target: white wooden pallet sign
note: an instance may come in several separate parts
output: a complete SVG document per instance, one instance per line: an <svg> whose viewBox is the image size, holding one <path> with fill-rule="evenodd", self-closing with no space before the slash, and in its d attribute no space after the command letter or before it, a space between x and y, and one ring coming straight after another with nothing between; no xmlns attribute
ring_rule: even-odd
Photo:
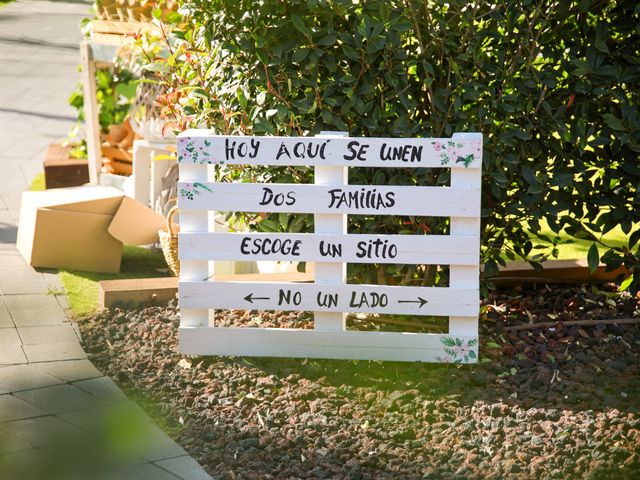
<svg viewBox="0 0 640 480"><path fill-rule="evenodd" d="M189 200L182 203L181 210L206 210L227 211L342 214L393 215L479 217L480 207L473 200L479 195L479 189L454 189L447 187L426 187L352 186L336 187L320 185L264 184L234 183L186 182L180 181L178 187L181 197Z"/></svg>
<svg viewBox="0 0 640 480"><path fill-rule="evenodd" d="M460 235L366 235L358 234L344 235L322 234L220 233L205 233L185 232L180 234L179 257L183 260L238 260L255 261L268 260L316 262L376 263L409 264L473 265L477 260L479 248L479 237Z"/></svg>
<svg viewBox="0 0 640 480"><path fill-rule="evenodd" d="M256 137L216 136L205 130L189 130L178 137L178 159L180 164L179 203L182 218L179 245L181 272L179 291L181 314L180 351L189 354L299 357L476 363L478 343L480 198L482 146L482 134L457 134L449 139L409 139L355 138L325 135L314 137ZM450 266L450 287L416 287L345 284L346 263L438 264ZM316 262L315 284L251 282L223 282L215 280L215 260L287 260ZM211 220L217 211L315 213L315 234L213 233ZM376 235L346 234L347 214L439 216L451 218L449 235ZM316 183L308 185L224 183L210 182L216 164L314 166ZM450 187L346 185L348 167L451 168ZM345 312L449 316L449 334L346 331ZM305 310L314 312L314 329L224 328L215 326L214 309Z"/></svg>
<svg viewBox="0 0 640 480"><path fill-rule="evenodd" d="M477 290L472 289L457 289L430 287L409 287L366 285L339 285L251 282L180 281L180 305L186 308L217 308L279 310L295 310L356 313L364 311L383 314L472 316L478 312Z"/></svg>

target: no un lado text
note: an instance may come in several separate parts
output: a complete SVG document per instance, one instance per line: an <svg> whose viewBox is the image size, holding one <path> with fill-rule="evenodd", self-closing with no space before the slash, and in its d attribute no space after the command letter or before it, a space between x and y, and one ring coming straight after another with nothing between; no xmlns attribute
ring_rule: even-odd
<svg viewBox="0 0 640 480"><path fill-rule="evenodd" d="M350 296L349 307L356 308L365 308L386 307L389 303L389 299L387 295L383 293L369 292L360 292L352 291ZM284 305L288 306L292 305L297 306L301 304L303 299L302 294L298 291L279 289L277 305L280 306ZM318 292L316 299L316 303L318 307L326 307L330 308L338 306L339 301L339 294L335 293L328 293Z"/></svg>
<svg viewBox="0 0 640 480"><path fill-rule="evenodd" d="M326 160L327 147L331 140L317 141L308 141L281 142L274 160L287 159L311 159ZM389 145L383 141L378 151L378 158L383 161L398 161L408 163L418 163L422 161L423 146L418 146L409 144ZM226 161L235 161L245 159L255 159L260 152L261 141L253 138L245 141L225 139L225 155ZM370 154L371 145L353 139L346 146L346 153L341 157L345 160L365 162Z"/></svg>

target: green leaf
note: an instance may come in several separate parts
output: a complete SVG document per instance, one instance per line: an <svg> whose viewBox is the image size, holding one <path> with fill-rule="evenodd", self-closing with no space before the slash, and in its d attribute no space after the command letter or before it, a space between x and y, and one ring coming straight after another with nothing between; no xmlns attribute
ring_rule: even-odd
<svg viewBox="0 0 640 480"><path fill-rule="evenodd" d="M323 37L317 41L317 44L321 46L330 46L334 44L337 40L336 36L332 34L330 34Z"/></svg>
<svg viewBox="0 0 640 480"><path fill-rule="evenodd" d="M302 19L299 15L292 15L291 20L294 27L299 31L305 35L310 36L311 32L304 23Z"/></svg>
<svg viewBox="0 0 640 480"><path fill-rule="evenodd" d="M352 47L346 44L342 44L342 50L346 56L350 59L354 61L358 61L360 60L360 56L356 50Z"/></svg>
<svg viewBox="0 0 640 480"><path fill-rule="evenodd" d="M605 42L601 39L597 39L594 44L595 48L604 53L609 53L609 51L608 47Z"/></svg>
<svg viewBox="0 0 640 480"><path fill-rule="evenodd" d="M528 140L531 138L529 133L526 131L522 129L514 129L513 132L514 136L522 140Z"/></svg>
<svg viewBox="0 0 640 480"><path fill-rule="evenodd" d="M213 193L213 192L208 186L204 184L199 182L195 182L193 185L195 186L193 187L198 187L203 189L211 193Z"/></svg>
<svg viewBox="0 0 640 480"><path fill-rule="evenodd" d="M625 291L629 288L633 281L633 275L629 275L628 277L623 280L619 286L619 291Z"/></svg>
<svg viewBox="0 0 640 480"><path fill-rule="evenodd" d="M295 50L291 58L292 62L300 62L305 59L308 55L310 50L309 48L300 48Z"/></svg>
<svg viewBox="0 0 640 480"><path fill-rule="evenodd" d="M441 338L441 343L446 346L448 347L452 347L455 346L455 339L450 337L446 337Z"/></svg>
<svg viewBox="0 0 640 480"><path fill-rule="evenodd" d="M268 218L266 218L261 221L260 220L259 226L262 231L276 233L274 232L278 232L278 224L272 220Z"/></svg>
<svg viewBox="0 0 640 480"><path fill-rule="evenodd" d="M598 269L599 265L599 253L596 245L594 241L589 249L587 259L590 272L593 273Z"/></svg>
<svg viewBox="0 0 640 480"><path fill-rule="evenodd" d="M525 180L531 185L537 185L540 183L532 170L532 169L527 166L522 169L522 174Z"/></svg>
<svg viewBox="0 0 640 480"><path fill-rule="evenodd" d="M117 94L126 98L127 99L131 99L135 96L137 88L137 82L133 82L121 82L116 85L115 90Z"/></svg>
<svg viewBox="0 0 640 480"><path fill-rule="evenodd" d="M629 237L628 245L629 249L631 249L637 244L640 239L640 229L638 229L631 233Z"/></svg>
<svg viewBox="0 0 640 480"><path fill-rule="evenodd" d="M290 215L286 213L280 213L278 214L278 218L280 225L281 229L286 232L287 230Z"/></svg>
<svg viewBox="0 0 640 480"><path fill-rule="evenodd" d="M486 278L490 278L494 277L498 275L499 271L496 260L490 260L485 263L484 268L484 274Z"/></svg>
<svg viewBox="0 0 640 480"><path fill-rule="evenodd" d="M603 117L606 123L611 129L619 131L625 131L626 129L622 121L613 115L608 113L603 115Z"/></svg>

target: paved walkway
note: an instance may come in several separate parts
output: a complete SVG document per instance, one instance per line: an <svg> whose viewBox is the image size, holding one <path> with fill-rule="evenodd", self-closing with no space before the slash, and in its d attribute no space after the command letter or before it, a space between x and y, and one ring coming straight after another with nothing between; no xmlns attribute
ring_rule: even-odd
<svg viewBox="0 0 640 480"><path fill-rule="evenodd" d="M21 193L41 169L47 144L64 137L75 119L75 113L66 100L79 79L76 67L79 61L80 19L87 15L89 5L85 3L30 1L26 0L0 7L0 480L103 479L142 479L165 480L210 478L185 451L168 437L132 402L128 401L116 385L93 366L82 349L75 326L68 318L68 307L56 272L39 272L26 265L15 247Z"/></svg>

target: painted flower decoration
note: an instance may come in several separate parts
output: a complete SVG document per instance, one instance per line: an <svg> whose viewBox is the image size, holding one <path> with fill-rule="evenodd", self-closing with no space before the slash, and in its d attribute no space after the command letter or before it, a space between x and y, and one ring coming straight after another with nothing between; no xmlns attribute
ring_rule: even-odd
<svg viewBox="0 0 640 480"><path fill-rule="evenodd" d="M211 164L215 163L211 157L211 141L204 138L180 138L178 145L178 159L179 163Z"/></svg>
<svg viewBox="0 0 640 480"><path fill-rule="evenodd" d="M446 165L452 162L459 163L463 163L465 167L469 167L476 157L480 157L480 141L475 141L470 144L468 142L465 149L465 144L451 140L444 141L434 140L431 143L435 151L438 155L440 159L441 165ZM468 153L470 149L473 153Z"/></svg>
<svg viewBox="0 0 640 480"><path fill-rule="evenodd" d="M476 338L465 340L455 337L443 336L440 341L443 345L443 349L446 355L445 357L437 357L438 360L447 363L469 363L471 359L477 359L476 349L472 348L478 344L478 339Z"/></svg>
<svg viewBox="0 0 640 480"><path fill-rule="evenodd" d="M193 183L187 183L183 184L180 190L180 194L182 198L185 198L189 200L193 200L197 196L201 194L201 190L205 190L212 193L214 192L206 185L202 183L198 182Z"/></svg>

